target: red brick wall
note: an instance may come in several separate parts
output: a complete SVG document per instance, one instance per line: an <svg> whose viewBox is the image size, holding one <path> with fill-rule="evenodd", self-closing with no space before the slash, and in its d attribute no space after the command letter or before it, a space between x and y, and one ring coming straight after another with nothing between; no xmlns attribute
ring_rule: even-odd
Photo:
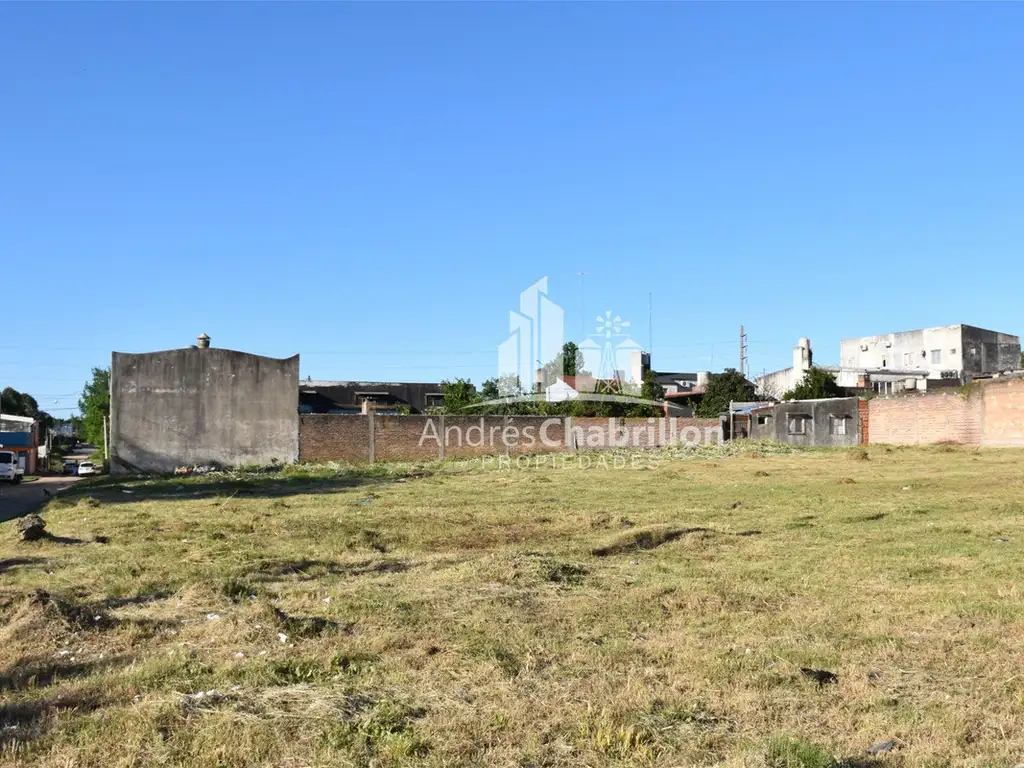
<svg viewBox="0 0 1024 768"><path fill-rule="evenodd" d="M898 396L889 398L876 398L868 401L869 441L873 443L901 444L905 445L950 442L972 445L981 445L983 398L979 392L968 398L959 393L935 394Z"/></svg>
<svg viewBox="0 0 1024 768"><path fill-rule="evenodd" d="M474 417L448 415L443 418L426 416L374 416L373 457L375 461L432 460L440 458L438 439L445 442L444 458L462 458L505 454L516 455L566 451L573 447L566 444L565 419L557 417L503 416ZM369 461L371 439L368 415L303 415L300 420L300 460L308 462L330 460ZM674 438L669 419L665 421L638 418L620 420L604 418L572 418L572 426L583 439L582 450L620 446L632 449L644 449L668 444ZM694 439L703 442L708 436L708 428L717 430L721 423L716 419L680 419L675 419L675 440ZM585 438L596 434L598 445L588 444ZM717 441L717 432L710 439Z"/></svg>
<svg viewBox="0 0 1024 768"><path fill-rule="evenodd" d="M427 460L435 460L439 458L439 450L435 434L439 437L440 419L436 417L422 416L386 416L380 415L374 417L374 452L376 461Z"/></svg>
<svg viewBox="0 0 1024 768"><path fill-rule="evenodd" d="M352 416L305 414L300 416L299 437L299 460L305 462L313 461L342 460L357 462L369 462L369 426L366 416Z"/></svg>
<svg viewBox="0 0 1024 768"><path fill-rule="evenodd" d="M860 429L860 443L865 444L870 443L870 414L868 401L864 400L859 400L858 406Z"/></svg>
<svg viewBox="0 0 1024 768"><path fill-rule="evenodd" d="M573 417L572 422L573 436L581 450L598 450L610 447L621 447L635 449L661 447L684 439L704 442L709 429L720 429L720 419L679 418L662 420L656 419L634 418L619 419L603 417ZM674 420L675 426L674 435L671 424ZM718 437L712 437L712 442L717 442Z"/></svg>
<svg viewBox="0 0 1024 768"><path fill-rule="evenodd" d="M566 451L564 419L555 419L536 416L515 416L508 418L508 425L519 430L519 438L514 445L509 446L509 455L516 455L557 452ZM529 437L533 438L532 445Z"/></svg>
<svg viewBox="0 0 1024 768"><path fill-rule="evenodd" d="M975 387L972 397L980 399L983 403L984 413L982 444L988 446L1008 446L1015 447L1024 446L1024 380L1016 379L989 381Z"/></svg>

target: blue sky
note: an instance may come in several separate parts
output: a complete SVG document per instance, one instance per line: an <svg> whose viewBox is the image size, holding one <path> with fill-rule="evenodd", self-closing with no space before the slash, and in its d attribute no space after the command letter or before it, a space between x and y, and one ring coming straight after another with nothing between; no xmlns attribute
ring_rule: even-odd
<svg viewBox="0 0 1024 768"><path fill-rule="evenodd" d="M653 367L662 370L720 369L737 363L739 325L748 327L752 371L784 367L797 337L810 336L819 362L837 362L840 338L962 322L1019 334L1024 235L1024 76L1018 47L1024 4L548 4L502 3L192 4L3 4L0 10L0 240L4 316L13 329L0 337L0 385L31 392L57 415L68 415L92 366L108 364L110 351L147 351L187 345L202 331L222 346L275 356L302 354L302 375L335 379L430 380L491 377L520 290L546 274L573 336L601 310L632 320L635 339L647 345L648 294L653 294Z"/></svg>

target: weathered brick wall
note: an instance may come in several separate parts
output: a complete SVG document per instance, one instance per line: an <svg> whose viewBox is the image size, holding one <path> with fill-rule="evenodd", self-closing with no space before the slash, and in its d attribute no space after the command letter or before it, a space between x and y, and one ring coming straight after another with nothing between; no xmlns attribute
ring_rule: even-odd
<svg viewBox="0 0 1024 768"><path fill-rule="evenodd" d="M571 423L575 442L567 442L566 419L557 417L504 416L374 416L371 436L369 415L302 415L300 422L300 461L346 460L360 462L375 461L433 460L441 457L439 441L444 441L444 458L464 458L507 454L520 455L573 450L576 442L582 450L617 447L640 449L662 446L682 440L697 442L718 442L720 423L717 419L678 418L673 420L645 419L572 418Z"/></svg>
<svg viewBox="0 0 1024 768"><path fill-rule="evenodd" d="M710 436L712 442L718 442L721 423L719 419L684 418L665 419L586 417L573 417L571 440L578 450L598 450L613 447L640 449L660 447L684 441L702 443ZM709 429L716 432L709 433Z"/></svg>
<svg viewBox="0 0 1024 768"><path fill-rule="evenodd" d="M518 440L514 442L510 441L509 454L514 455L559 452L566 450L567 446L565 440L565 423L563 419L555 419L536 416L514 416L508 418L508 426L519 431L508 433L512 435L518 434Z"/></svg>
<svg viewBox="0 0 1024 768"><path fill-rule="evenodd" d="M447 415L444 419L445 458L467 458L505 454L505 449L502 439L502 431L505 426L504 417L485 417L455 416Z"/></svg>
<svg viewBox="0 0 1024 768"><path fill-rule="evenodd" d="M438 418L427 416L389 416L379 415L374 417L374 453L376 461L429 460L436 460L439 456L438 440L440 427Z"/></svg>
<svg viewBox="0 0 1024 768"><path fill-rule="evenodd" d="M869 405L868 401L862 399L858 401L858 406L860 430L860 443L865 444L870 443L870 418Z"/></svg>
<svg viewBox="0 0 1024 768"><path fill-rule="evenodd" d="M369 426L367 416L352 416L305 414L300 416L299 437L299 460L304 462L313 461L340 460L359 462L369 461Z"/></svg>
<svg viewBox="0 0 1024 768"><path fill-rule="evenodd" d="M981 445L983 398L979 392L968 398L958 393L943 393L923 395L909 395L886 398L876 398L868 401L869 442L906 445L948 442L975 445Z"/></svg>
<svg viewBox="0 0 1024 768"><path fill-rule="evenodd" d="M1024 380L1016 379L987 381L980 386L981 393L974 391L971 398L978 398L982 401L984 410L982 445L1019 447L1024 445Z"/></svg>

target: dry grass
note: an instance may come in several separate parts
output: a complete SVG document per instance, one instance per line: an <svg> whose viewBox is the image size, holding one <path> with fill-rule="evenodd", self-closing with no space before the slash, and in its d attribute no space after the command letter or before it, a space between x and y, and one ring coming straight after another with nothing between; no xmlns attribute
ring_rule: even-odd
<svg viewBox="0 0 1024 768"><path fill-rule="evenodd" d="M869 746L895 739L879 766L1011 766L1024 759L1024 611L1020 593L1024 467L1020 453L958 449L888 449L799 453L755 445L759 459L732 448L712 453L658 454L659 465L484 471L472 463L374 469L369 475L339 467L301 468L284 474L126 483L128 494L105 478L51 504L44 515L57 540L22 544L11 522L0 527L0 740L0 766L345 766L441 765L516 766L645 765L804 766L872 765ZM832 671L839 680L815 679L800 669Z"/></svg>

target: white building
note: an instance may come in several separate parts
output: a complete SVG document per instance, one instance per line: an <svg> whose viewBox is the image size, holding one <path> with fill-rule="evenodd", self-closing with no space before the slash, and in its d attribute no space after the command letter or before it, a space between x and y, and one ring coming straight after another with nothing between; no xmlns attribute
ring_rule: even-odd
<svg viewBox="0 0 1024 768"><path fill-rule="evenodd" d="M846 339L841 342L840 365L825 368L835 374L838 386L848 388L871 388L882 393L889 394L909 389L928 389L928 381L968 382L975 378L1020 368L1020 337L961 324L879 335ZM794 363L792 367L758 377L755 382L759 396L778 398L797 385L812 365L810 341L801 338L794 350Z"/></svg>
<svg viewBox="0 0 1024 768"><path fill-rule="evenodd" d="M841 342L841 369L845 371L861 371L878 374L889 372L911 373L918 379L930 380L953 379L964 383L976 377L1020 368L1020 337L961 324L874 336L846 339Z"/></svg>
<svg viewBox="0 0 1024 768"><path fill-rule="evenodd" d="M795 388L802 380L805 374L813 366L813 354L809 338L801 338L793 349L792 355L793 365L787 368L760 376L755 378L755 392L758 397L781 399L783 394Z"/></svg>

